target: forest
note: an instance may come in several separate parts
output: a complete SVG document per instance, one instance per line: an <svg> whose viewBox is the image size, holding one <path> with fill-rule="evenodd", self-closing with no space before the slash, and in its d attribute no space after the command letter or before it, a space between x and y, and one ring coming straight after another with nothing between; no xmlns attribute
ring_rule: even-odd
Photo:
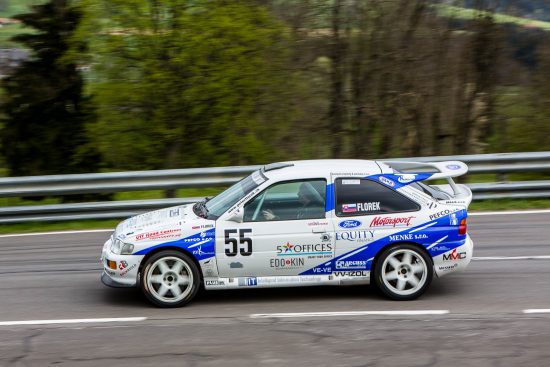
<svg viewBox="0 0 550 367"><path fill-rule="evenodd" d="M387 0L67 0L36 1L24 11L1 18L15 0L0 0L0 18L14 20L0 31L11 29L8 47L25 49L28 56L0 80L0 175L15 176L256 164L290 159L403 157L550 150L550 30L548 2Z"/></svg>

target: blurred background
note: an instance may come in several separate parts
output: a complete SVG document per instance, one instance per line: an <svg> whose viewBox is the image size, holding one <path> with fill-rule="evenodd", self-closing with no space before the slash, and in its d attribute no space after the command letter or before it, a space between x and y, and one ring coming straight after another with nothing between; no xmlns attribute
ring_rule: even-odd
<svg viewBox="0 0 550 367"><path fill-rule="evenodd" d="M332 158L368 158L550 150L550 0L513 1L337 0L202 0L0 0L0 166L2 175L12 176L255 164L287 159Z"/></svg>

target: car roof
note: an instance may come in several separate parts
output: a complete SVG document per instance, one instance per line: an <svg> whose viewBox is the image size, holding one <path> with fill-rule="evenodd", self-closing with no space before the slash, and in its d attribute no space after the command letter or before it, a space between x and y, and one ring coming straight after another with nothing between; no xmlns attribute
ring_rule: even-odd
<svg viewBox="0 0 550 367"><path fill-rule="evenodd" d="M294 177L298 178L307 177L313 177L317 175L321 175L326 176L330 174L337 176L340 175L370 175L383 173L380 165L376 161L353 159L320 159L318 160L304 160L280 162L266 165L263 170L269 177L276 178L289 178Z"/></svg>

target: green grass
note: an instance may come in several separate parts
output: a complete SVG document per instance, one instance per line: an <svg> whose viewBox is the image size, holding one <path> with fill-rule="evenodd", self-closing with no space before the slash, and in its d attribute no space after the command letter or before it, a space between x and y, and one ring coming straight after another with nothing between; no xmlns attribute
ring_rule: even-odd
<svg viewBox="0 0 550 367"><path fill-rule="evenodd" d="M472 211L485 211L516 210L539 209L546 209L550 208L550 198L548 199L506 199L475 201L470 205L469 210Z"/></svg>

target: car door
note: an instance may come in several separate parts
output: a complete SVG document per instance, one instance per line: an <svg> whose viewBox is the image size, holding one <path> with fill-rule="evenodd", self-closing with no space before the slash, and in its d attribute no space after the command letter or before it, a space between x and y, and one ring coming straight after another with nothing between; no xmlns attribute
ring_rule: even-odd
<svg viewBox="0 0 550 367"><path fill-rule="evenodd" d="M356 177L334 178L335 194L335 214L333 218L335 230L335 254L337 258L335 262L334 271L358 271L370 269L372 264L368 263L376 253L379 248L387 244L386 240L391 235L405 230L415 225L422 220L417 213L420 207L417 203L396 191L368 178Z"/></svg>
<svg viewBox="0 0 550 367"><path fill-rule="evenodd" d="M216 233L216 255L220 276L225 277L260 276L291 276L296 275L333 257L334 253L334 236L330 236L333 224L326 218L326 178L318 178L278 182L271 185L243 205L243 222L220 219L217 224Z"/></svg>

